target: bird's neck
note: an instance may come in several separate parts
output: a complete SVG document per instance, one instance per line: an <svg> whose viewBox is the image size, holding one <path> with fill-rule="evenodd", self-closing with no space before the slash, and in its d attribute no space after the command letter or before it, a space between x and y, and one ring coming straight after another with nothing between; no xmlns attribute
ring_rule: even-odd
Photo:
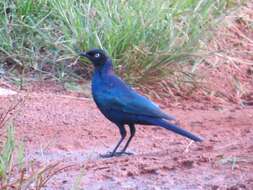
<svg viewBox="0 0 253 190"><path fill-rule="evenodd" d="M109 59L101 66L96 68L95 71L96 73L97 71L100 75L104 76L102 75L109 75L114 74L113 65L112 66L112 61L113 60Z"/></svg>

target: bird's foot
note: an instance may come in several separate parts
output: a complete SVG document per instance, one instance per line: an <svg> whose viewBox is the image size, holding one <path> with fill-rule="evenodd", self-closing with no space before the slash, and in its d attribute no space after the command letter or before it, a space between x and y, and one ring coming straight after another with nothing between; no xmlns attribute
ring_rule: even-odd
<svg viewBox="0 0 253 190"><path fill-rule="evenodd" d="M113 157L115 153L113 155L113 152L108 152L104 154L100 154L100 157L103 158L108 158Z"/></svg>
<svg viewBox="0 0 253 190"><path fill-rule="evenodd" d="M123 151L125 152L119 152L120 155L118 156L125 155L123 154L128 155L133 155L133 153L131 152L127 152Z"/></svg>
<svg viewBox="0 0 253 190"><path fill-rule="evenodd" d="M126 155L133 155L133 153L129 152L108 152L105 154L100 154L100 157L104 158L117 157L121 156L125 154Z"/></svg>

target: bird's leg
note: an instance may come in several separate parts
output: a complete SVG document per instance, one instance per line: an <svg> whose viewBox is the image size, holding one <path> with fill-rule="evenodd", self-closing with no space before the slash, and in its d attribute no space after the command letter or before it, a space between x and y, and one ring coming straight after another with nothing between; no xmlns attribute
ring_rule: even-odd
<svg viewBox="0 0 253 190"><path fill-rule="evenodd" d="M115 156L119 156L116 151L117 151L118 148L126 136L126 131L124 125L117 125L119 128L121 137L119 141L113 150L113 151L106 154L100 155L101 157L106 158L112 157Z"/></svg>
<svg viewBox="0 0 253 190"><path fill-rule="evenodd" d="M127 142L124 147L120 153L121 154L126 154L130 155L133 153L125 152L127 148L135 134L136 130L134 124L129 124L130 132L130 136Z"/></svg>

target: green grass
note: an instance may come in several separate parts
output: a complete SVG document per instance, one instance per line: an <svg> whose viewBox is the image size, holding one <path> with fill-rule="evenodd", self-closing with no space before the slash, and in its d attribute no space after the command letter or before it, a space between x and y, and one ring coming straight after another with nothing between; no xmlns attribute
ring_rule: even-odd
<svg viewBox="0 0 253 190"><path fill-rule="evenodd" d="M193 63L195 59L191 59L191 54L200 48L199 41L209 37L208 28L216 23L216 19L219 15L223 14L227 6L234 2L230 0L172 0L168 1L158 0L147 1L141 0L79 0L75 1L71 0L18 0L14 1L10 0L4 0L0 2L0 70L11 71L13 77L17 77L19 73L23 73L21 76L31 71L61 80L70 75L71 69L66 66L78 61L78 51L98 47L105 48L113 58L118 72L131 83L145 82L148 79L160 79L169 74L173 74L173 72L167 73L171 63Z"/></svg>

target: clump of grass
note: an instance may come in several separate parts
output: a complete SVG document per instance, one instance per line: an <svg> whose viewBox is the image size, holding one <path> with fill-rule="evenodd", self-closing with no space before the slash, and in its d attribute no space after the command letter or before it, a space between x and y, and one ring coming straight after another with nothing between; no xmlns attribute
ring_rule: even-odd
<svg viewBox="0 0 253 190"><path fill-rule="evenodd" d="M159 79L168 74L168 66L172 63L184 63L194 61L190 58L192 52L196 51L199 47L199 41L204 36L208 36L206 30L210 25L214 23L216 17L222 13L231 0L221 0L217 1L209 0L173 0L169 1L155 0L150 1L138 0L113 0L109 1L105 0L81 0L77 1L69 0L64 0L60 1L54 0L50 1L44 0L35 1L31 0L17 1L2 1L0 13L0 54L1 60L0 65L9 65L21 68L24 73L31 71L31 69L50 77L55 77L60 80L66 78L69 69L67 65L77 61L77 52L80 50L86 50L93 47L98 47L105 48L114 59L117 69L127 79L132 83L143 81L143 75L146 78L153 77Z"/></svg>

